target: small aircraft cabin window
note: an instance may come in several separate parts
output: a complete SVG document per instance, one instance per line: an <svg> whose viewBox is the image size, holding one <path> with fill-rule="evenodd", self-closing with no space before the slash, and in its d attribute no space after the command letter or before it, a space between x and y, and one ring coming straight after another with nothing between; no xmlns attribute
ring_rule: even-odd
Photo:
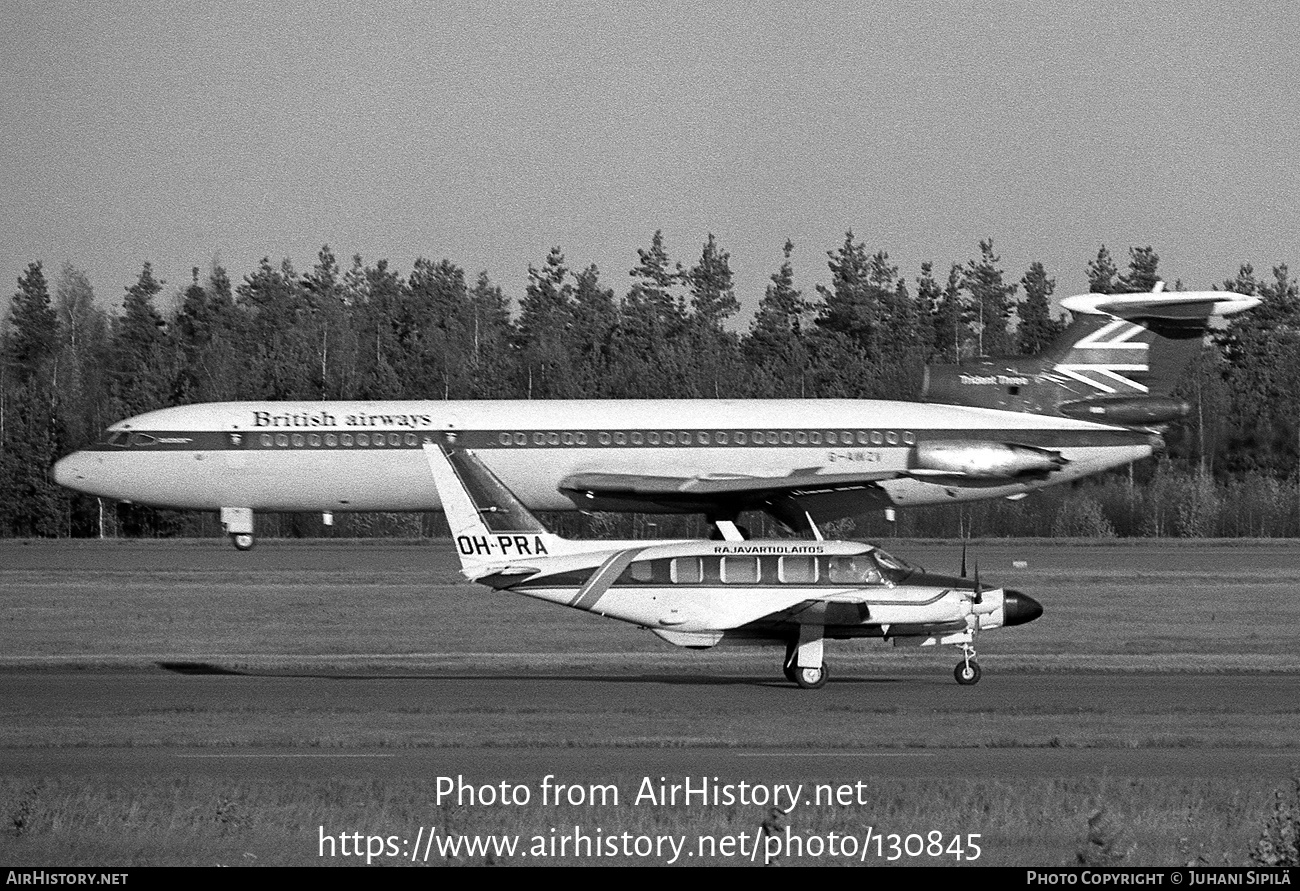
<svg viewBox="0 0 1300 891"><path fill-rule="evenodd" d="M671 577L673 582L679 584L697 584L703 581L702 561L698 558L674 558L671 565Z"/></svg>
<svg viewBox="0 0 1300 891"><path fill-rule="evenodd" d="M816 558L808 556L784 556L780 558L778 574L780 581L787 584L809 584L816 583L818 576Z"/></svg>
<svg viewBox="0 0 1300 891"><path fill-rule="evenodd" d="M759 565L757 557L739 556L728 556L722 558L721 569L721 578L724 583L737 584L755 583L759 581Z"/></svg>
<svg viewBox="0 0 1300 891"><path fill-rule="evenodd" d="M632 579L638 582L650 582L653 578L653 569L651 561L638 561L632 563L630 567L630 574Z"/></svg>
<svg viewBox="0 0 1300 891"><path fill-rule="evenodd" d="M832 584L845 584L856 585L881 583L883 579L875 563L867 555L838 557L829 557L827 577Z"/></svg>

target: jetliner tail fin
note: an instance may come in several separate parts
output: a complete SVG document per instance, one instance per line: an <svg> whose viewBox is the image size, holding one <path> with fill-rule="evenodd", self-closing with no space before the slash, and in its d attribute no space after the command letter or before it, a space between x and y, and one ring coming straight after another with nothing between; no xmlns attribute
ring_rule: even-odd
<svg viewBox="0 0 1300 891"><path fill-rule="evenodd" d="M567 540L550 532L472 451L457 449L453 445L427 442L423 447L466 577L476 580L494 574L509 576L529 575L538 570L528 565L528 560L554 556L580 549Z"/></svg>
<svg viewBox="0 0 1300 891"><path fill-rule="evenodd" d="M1066 298L1061 305L1075 314L1075 319L1048 349L1035 356L1006 359L983 359L954 366L928 366L923 398L935 402L1058 415L1128 426L1154 426L1177 420L1188 412L1187 404L1171 395L1176 385L1186 378L1189 365L1199 354L1212 321L1258 306L1258 298L1227 292L1164 292L1161 281L1151 293L1112 295L1090 294Z"/></svg>

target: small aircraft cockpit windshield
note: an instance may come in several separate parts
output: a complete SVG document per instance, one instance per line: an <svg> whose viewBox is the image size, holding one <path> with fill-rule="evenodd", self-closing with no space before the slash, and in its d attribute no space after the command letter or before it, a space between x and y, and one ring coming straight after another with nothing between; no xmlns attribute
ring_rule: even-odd
<svg viewBox="0 0 1300 891"><path fill-rule="evenodd" d="M899 582L916 572L917 568L901 558L896 557L880 549L876 549L873 553L876 560L892 581Z"/></svg>

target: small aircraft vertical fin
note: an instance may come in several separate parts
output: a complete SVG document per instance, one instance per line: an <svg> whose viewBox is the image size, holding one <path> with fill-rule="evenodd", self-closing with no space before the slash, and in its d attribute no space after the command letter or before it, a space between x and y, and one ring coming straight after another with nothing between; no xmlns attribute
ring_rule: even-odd
<svg viewBox="0 0 1300 891"><path fill-rule="evenodd" d="M568 541L550 532L518 499L473 452L434 442L426 442L423 447L465 574L473 578L499 567L524 563L530 558L553 556L573 550Z"/></svg>

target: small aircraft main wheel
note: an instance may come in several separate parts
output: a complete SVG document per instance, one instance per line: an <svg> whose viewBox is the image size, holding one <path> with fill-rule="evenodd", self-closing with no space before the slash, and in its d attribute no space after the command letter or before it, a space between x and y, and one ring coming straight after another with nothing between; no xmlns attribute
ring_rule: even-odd
<svg viewBox="0 0 1300 891"><path fill-rule="evenodd" d="M817 668L797 667L794 671L794 682L803 689L819 689L827 683L829 673L827 667L824 665Z"/></svg>
<svg viewBox="0 0 1300 891"><path fill-rule="evenodd" d="M954 677L959 685L973 685L978 682L981 676L981 669L977 662L973 661L967 662L964 661L956 665L954 672Z"/></svg>
<svg viewBox="0 0 1300 891"><path fill-rule="evenodd" d="M237 550L243 551L247 551L252 549L254 545L254 536L250 533L237 533L230 536L232 543Z"/></svg>

